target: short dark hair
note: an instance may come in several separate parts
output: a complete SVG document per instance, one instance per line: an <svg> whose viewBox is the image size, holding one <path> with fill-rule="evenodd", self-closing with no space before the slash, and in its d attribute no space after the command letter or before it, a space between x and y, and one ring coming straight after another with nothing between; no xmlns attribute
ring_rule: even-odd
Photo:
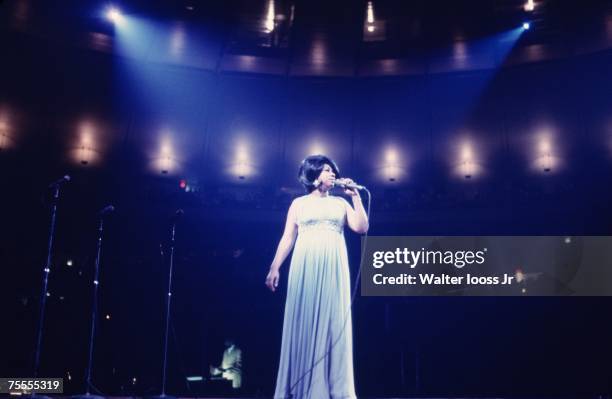
<svg viewBox="0 0 612 399"><path fill-rule="evenodd" d="M298 174L298 179L309 194L316 189L314 182L320 175L323 170L325 164L329 165L337 178L340 177L340 173L335 161L324 155L312 155L305 158L301 163Z"/></svg>

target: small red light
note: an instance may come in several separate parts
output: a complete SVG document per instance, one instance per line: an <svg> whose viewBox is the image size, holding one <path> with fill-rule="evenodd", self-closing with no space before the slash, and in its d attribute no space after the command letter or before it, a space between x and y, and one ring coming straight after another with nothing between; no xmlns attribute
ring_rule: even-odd
<svg viewBox="0 0 612 399"><path fill-rule="evenodd" d="M185 189L187 185L186 181L185 179L181 179L179 183L179 187L182 189Z"/></svg>

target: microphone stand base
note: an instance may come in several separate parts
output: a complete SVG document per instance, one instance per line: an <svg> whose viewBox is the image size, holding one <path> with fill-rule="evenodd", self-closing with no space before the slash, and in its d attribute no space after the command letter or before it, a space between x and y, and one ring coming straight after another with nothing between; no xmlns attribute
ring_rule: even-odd
<svg viewBox="0 0 612 399"><path fill-rule="evenodd" d="M98 395L94 395L89 393L85 393L85 394L76 395L71 397L71 399L106 399L103 397Z"/></svg>
<svg viewBox="0 0 612 399"><path fill-rule="evenodd" d="M144 398L146 399L176 399L176 397L171 395L163 394L159 394L161 395L153 396L148 396Z"/></svg>

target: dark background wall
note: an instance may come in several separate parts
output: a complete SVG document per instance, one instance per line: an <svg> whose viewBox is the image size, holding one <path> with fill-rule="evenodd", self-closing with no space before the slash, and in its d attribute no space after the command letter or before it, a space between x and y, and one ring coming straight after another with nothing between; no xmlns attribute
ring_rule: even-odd
<svg viewBox="0 0 612 399"><path fill-rule="evenodd" d="M2 176L0 262L7 293L1 375L29 376L48 222L48 182L68 172L74 178L62 193L42 361L42 375L64 376L69 392L82 392L97 210L111 202L118 210L107 223L100 291L101 308L93 381L105 393L156 393L160 386L163 316L167 261L159 249L167 244L170 217L178 207L186 211L177 233L173 326L170 344L170 392L198 395L206 388L184 386L184 376L206 373L209 364L219 362L224 338L233 335L244 349L246 392L271 394L278 362L287 266L279 294L271 295L262 284L279 239L289 201L299 190L295 175L312 137L320 137L345 173L369 185L374 195L371 234L611 235L612 79L612 54L608 52L494 71L387 78L290 78L213 72L153 63L137 64L119 57L47 43L15 32L0 38L4 55L0 85L0 103L12 115L14 147L0 151L0 172ZM354 308L356 386L360 395L585 394L611 392L610 298L356 298ZM557 152L566 167L547 174L530 171L533 136L543 121L555 128ZM453 152L465 130L478 146L486 174L469 179L452 177ZM84 117L96 121L99 162L84 166L70 160L77 125ZM374 177L385 141L396 144L401 154L409 154L408 176L391 185ZM171 125L181 167L167 176L150 169L162 125ZM243 181L224 173L234 152L236 131L245 131L258 175ZM347 233L353 276L358 262L358 237ZM177 186L181 177L198 186L198 193L186 193Z"/></svg>

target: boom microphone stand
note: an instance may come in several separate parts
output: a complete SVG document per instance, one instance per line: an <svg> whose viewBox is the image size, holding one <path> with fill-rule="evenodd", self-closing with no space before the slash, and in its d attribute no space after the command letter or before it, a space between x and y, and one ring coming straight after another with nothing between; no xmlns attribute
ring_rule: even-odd
<svg viewBox="0 0 612 399"><path fill-rule="evenodd" d="M85 384L86 382L86 394L75 396L74 399L102 399L102 396L92 395L91 394L90 390L92 386L91 380L91 376L93 360L93 354L95 331L98 309L99 268L101 256L104 221L104 217L115 209L112 205L108 205L99 212L99 222L97 242L97 251L94 270L93 289L93 295L91 325L90 330L89 353Z"/></svg>
<svg viewBox="0 0 612 399"><path fill-rule="evenodd" d="M175 247L175 234L177 221L183 216L184 212L182 209L178 209L173 217L172 222L170 244L168 291L166 299L166 318L165 323L164 346L163 366L162 383L162 391L160 395L154 398L161 398L170 399L174 397L166 395L167 365L168 339L171 306L172 284L174 251Z"/></svg>
<svg viewBox="0 0 612 399"><path fill-rule="evenodd" d="M33 377L38 378L40 362L40 356L42 344L42 338L48 286L49 275L51 266L52 253L54 240L57 214L57 205L59 200L60 188L61 185L71 180L70 176L66 175L61 178L51 183L48 187L53 190L51 212L51 216L48 240L47 256L43 272L43 285L41 294L39 318L34 359L34 368ZM32 396L36 396L34 393Z"/></svg>

